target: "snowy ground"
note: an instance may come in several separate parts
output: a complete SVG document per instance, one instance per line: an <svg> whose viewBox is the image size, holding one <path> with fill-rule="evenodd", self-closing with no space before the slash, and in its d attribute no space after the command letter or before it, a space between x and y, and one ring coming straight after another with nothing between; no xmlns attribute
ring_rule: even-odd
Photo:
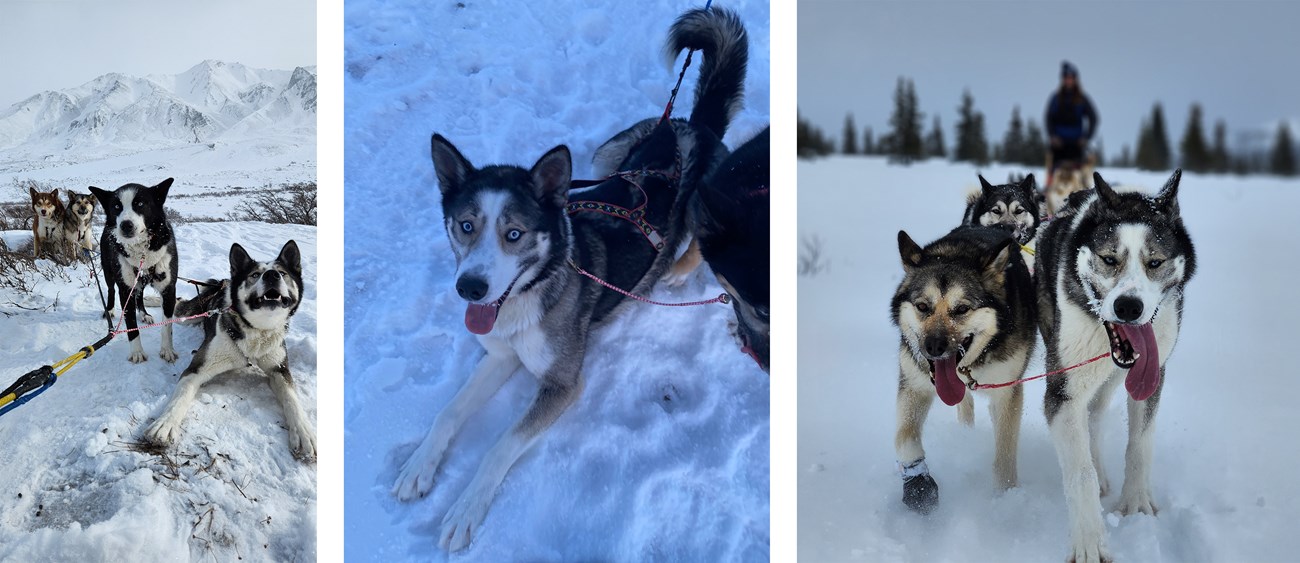
<svg viewBox="0 0 1300 563"><path fill-rule="evenodd" d="M417 502L401 503L388 494L399 468L484 353L463 325L463 303L452 288L453 258L446 242L428 146L433 131L449 137L475 164L506 162L528 166L553 145L566 143L575 154L576 177L587 177L594 148L630 123L660 113L676 75L659 56L669 24L693 3L669 2L623 4L586 1L563 6L405 1L384 3L349 2L346 7L346 212L345 391L346 558L360 560L446 560L436 540L442 516L468 483L490 444L521 415L537 389L534 378L520 371L454 443L430 496ZM737 347L725 328L732 311L722 306L687 310L635 306L618 322L594 336L585 367L588 382L582 397L511 470L486 518L483 534L459 559L482 561L525 560L766 560L768 552L768 379ZM725 140L733 147L760 130L768 121L768 2L726 2L742 14L751 35L746 106ZM653 297L666 300L692 300L716 295L719 286L702 270L682 289L658 289ZM676 112L689 114L697 66L688 72Z"/></svg>
<svg viewBox="0 0 1300 563"><path fill-rule="evenodd" d="M1042 412L1043 382L1028 383L1019 460L1020 488L999 494L991 476L993 438L984 397L979 399L975 428L960 426L953 410L936 401L925 431L927 462L940 485L940 507L926 519L903 507L893 447L898 335L888 319L888 302L902 275L895 237L901 227L922 243L937 239L960 221L966 189L978 185L973 167L946 163L889 166L879 159L837 157L799 164L799 237L819 236L829 267L819 275L799 278L799 558L816 561L1058 561L1065 557L1069 535L1060 471ZM1300 457L1290 430L1300 424L1300 412L1273 385L1287 385L1293 375L1285 368L1251 369L1293 345L1294 331L1277 330L1300 312L1291 295L1297 268L1287 260L1300 240L1294 227L1300 182L1265 178L1183 174L1179 200L1184 218L1198 252L1198 272L1187 289L1184 330L1168 365L1168 379L1158 414L1152 484L1160 516L1107 517L1110 549L1116 561L1294 561L1294 531L1300 508L1294 476ZM1104 461L1112 478L1122 476L1126 434L1124 401L1115 400L1103 425ZM1114 169L1101 171L1110 182L1158 188L1168 175ZM993 166L982 171L989 180L1004 181L1012 168ZM1042 346L1029 371L1042 373Z"/></svg>
<svg viewBox="0 0 1300 563"><path fill-rule="evenodd" d="M201 392L188 417L180 443L164 457L132 451L147 424L159 413L202 338L202 326L179 326L173 338L182 358L173 365L158 359L159 331L149 330L142 335L149 362L137 365L126 362L129 347L123 335L67 372L54 387L0 418L0 484L0 561L228 561L237 560L311 561L316 559L316 468L296 461L289 452L279 405L262 376L221 376ZM0 387L31 369L62 359L105 334L99 296L84 265L63 269L67 279L37 282L31 296L0 289ZM297 240L304 257L304 301L291 323L287 349L301 401L313 422L316 414L316 228L307 226L231 222L178 225L181 275L200 279L229 277L228 253L231 242L241 242L256 259L272 259L287 239ZM4 233L11 244L31 233ZM177 294L193 296L193 287L182 283ZM161 319L160 306L149 310Z"/></svg>

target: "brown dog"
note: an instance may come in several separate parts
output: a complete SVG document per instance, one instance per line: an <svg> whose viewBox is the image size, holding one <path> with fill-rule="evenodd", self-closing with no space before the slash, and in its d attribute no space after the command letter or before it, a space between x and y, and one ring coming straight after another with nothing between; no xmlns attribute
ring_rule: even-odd
<svg viewBox="0 0 1300 563"><path fill-rule="evenodd" d="M58 188L48 192L38 192L33 188L29 188L32 201L32 208L34 213L33 230L33 256L40 256L43 243L56 245L63 240L63 219L65 212L65 208L58 196Z"/></svg>

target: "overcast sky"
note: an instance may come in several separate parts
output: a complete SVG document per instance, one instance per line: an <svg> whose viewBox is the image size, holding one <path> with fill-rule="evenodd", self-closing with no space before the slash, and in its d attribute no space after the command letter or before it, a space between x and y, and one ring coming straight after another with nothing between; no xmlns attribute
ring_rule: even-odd
<svg viewBox="0 0 1300 563"><path fill-rule="evenodd" d="M257 68L286 69L316 64L316 30L315 1L306 0L252 1L248 0L172 1L102 0L0 0L0 110L39 92L74 87L111 71L132 75L179 73L208 58L240 63Z"/></svg>
<svg viewBox="0 0 1300 563"><path fill-rule="evenodd" d="M870 124L877 137L886 129L897 77L913 78L928 132L934 115L940 116L950 149L962 88L969 88L985 118L989 140L999 142L1006 129L1013 104L1041 124L1047 99L1058 83L1061 60L1068 59L1080 69L1080 82L1100 113L1100 131L1108 155L1117 155L1124 144L1134 147L1141 120L1149 115L1154 102L1162 101L1171 143L1178 147L1192 102L1202 103L1207 137L1218 117L1227 121L1230 145L1241 139L1244 129L1260 129L1283 119L1300 120L1300 2L1125 2L1059 1L865 2L798 0L798 103L801 113L834 137L840 138L846 113L853 112L859 130Z"/></svg>

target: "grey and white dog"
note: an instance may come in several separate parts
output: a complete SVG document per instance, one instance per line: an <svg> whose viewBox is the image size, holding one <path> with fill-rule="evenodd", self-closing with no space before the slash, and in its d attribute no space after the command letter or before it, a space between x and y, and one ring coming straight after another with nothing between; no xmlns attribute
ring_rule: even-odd
<svg viewBox="0 0 1300 563"><path fill-rule="evenodd" d="M464 424L521 365L538 379L540 389L525 415L489 451L471 482L443 518L439 544L452 552L466 547L479 535L492 500L508 471L539 436L577 399L583 387L582 367L590 332L612 320L627 299L578 273L578 267L624 290L639 294L650 290L673 264L673 250L686 242L685 203L696 183L727 153L720 140L739 100L747 54L744 28L732 13L715 9L688 11L673 27L680 46L701 49L704 55L696 102L690 119L634 127L611 140L622 154L617 170L647 172L613 177L574 197L593 204L613 204L629 210L644 205L644 219L657 228L653 237L621 217L579 210L570 215L571 158L567 148L559 145L545 154L530 168L500 165L476 168L447 139L435 134L431 143L445 226L457 264L455 289L466 302L465 323L487 352L460 391L437 416L431 430L403 466L392 491L402 501L426 495L453 439Z"/></svg>
<svg viewBox="0 0 1300 563"><path fill-rule="evenodd" d="M290 240L284 245L276 259L266 262L254 261L238 243L230 248L230 280L210 280L211 286L194 299L181 302L177 309L178 316L187 317L207 311L222 311L203 320L204 340L185 371L163 412L145 433L146 440L169 446L179 438L182 423L199 389L217 375L254 366L268 377L269 384L281 406L289 436L289 448L299 460L312 461L316 455L316 440L313 426L299 403L293 378L289 371L285 339L290 319L300 306L303 286L301 258L296 241Z"/></svg>
<svg viewBox="0 0 1300 563"><path fill-rule="evenodd" d="M1049 372L1080 363L1109 350L1109 361L1094 362L1061 375L1049 376L1045 399L1045 412L1061 465L1071 524L1071 561L1086 563L1108 560L1100 498L1109 495L1110 487L1100 456L1098 423L1121 381L1128 393L1128 441L1124 484L1116 508L1121 514L1156 513L1150 482L1154 420L1164 382L1165 364L1176 343L1182 318L1183 288L1197 268L1193 246L1180 216L1177 198L1181 172L1176 170L1157 195L1117 192L1098 174L1094 174L1094 190L1077 195L1045 230L1039 240L1037 290L1040 307L1040 327L1047 348L1046 365Z"/></svg>
<svg viewBox="0 0 1300 563"><path fill-rule="evenodd" d="M999 227L960 227L923 248L901 230L897 236L905 274L891 302L892 319L900 330L896 452L904 483L903 501L909 508L925 513L938 503L938 485L929 473L921 440L924 423L936 393L947 406L958 405L958 418L968 425L973 424L973 400L966 392L968 382L1005 383L1021 377L1036 343L1036 304L1031 277L1010 231ZM990 409L995 429L994 475L998 486L1006 489L1017 484L1017 449L1023 402L1021 385L982 391L992 400Z"/></svg>

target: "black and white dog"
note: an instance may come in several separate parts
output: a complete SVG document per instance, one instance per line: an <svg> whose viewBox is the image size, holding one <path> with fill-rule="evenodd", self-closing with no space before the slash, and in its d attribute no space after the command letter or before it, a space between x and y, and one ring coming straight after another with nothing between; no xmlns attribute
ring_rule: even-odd
<svg viewBox="0 0 1300 563"><path fill-rule="evenodd" d="M1099 361L1048 379L1044 408L1061 467L1070 514L1073 562L1090 563L1108 559L1100 498L1109 494L1110 486L1100 456L1098 422L1121 381L1128 394L1128 440L1124 483L1116 509L1123 514L1156 512L1150 481L1154 419L1164 383L1165 364L1176 343L1182 319L1183 289L1196 270L1195 250L1181 219L1177 197L1181 172L1176 170L1157 196L1117 192L1098 174L1094 174L1094 191L1079 193L1045 230L1039 240L1037 290L1040 307L1040 328L1047 348L1046 367L1050 371L1080 363L1108 350L1111 361Z"/></svg>
<svg viewBox="0 0 1300 563"><path fill-rule="evenodd" d="M765 371L769 370L770 354L770 193L770 128L766 128L731 154L699 185L691 216L696 240L701 254L719 282L732 297L736 318L735 333L745 351Z"/></svg>
<svg viewBox="0 0 1300 563"><path fill-rule="evenodd" d="M289 372L285 339L290 319L299 307L303 285L300 253L295 241L289 240L272 262L254 261L238 243L230 248L230 280L210 280L211 286L194 299L182 302L178 309L179 316L187 317L207 311L222 311L203 320L204 340L190 364L182 374L178 385L163 412L146 432L146 438L152 442L165 445L174 443L180 433L182 422L200 387L221 373L255 366L268 377L269 383L281 406L288 431L290 449L300 460L311 461L316 457L316 440L313 426L300 405L292 376Z"/></svg>
<svg viewBox="0 0 1300 563"><path fill-rule="evenodd" d="M1036 236L1040 223L1037 186L1032 173L1016 182L998 185L992 185L980 174L981 189L968 197L967 206L961 224L965 226L997 226L1010 230L1018 243L1022 245L1029 244Z"/></svg>
<svg viewBox="0 0 1300 563"><path fill-rule="evenodd" d="M631 174L615 176L575 196L583 207L570 213L571 159L567 148L559 145L546 153L530 168L501 165L476 168L447 140L435 134L431 143L445 226L457 264L455 289L466 302L465 324L488 352L453 400L438 414L428 435L401 468L392 492L402 501L422 496L432 489L438 469L459 429L521 365L539 380L539 392L528 412L489 451L471 482L443 518L439 544L452 552L467 547L478 534L495 494L509 470L534 442L577 399L583 387L582 367L590 332L609 322L628 300L579 273L578 268L632 293L646 293L662 279L675 259L671 249L680 248L689 237L685 219L687 202L697 183L727 154L721 139L739 101L748 57L746 32L736 15L718 9L689 11L674 24L669 47L701 49L704 56L694 109L689 120L647 120L613 137L598 153L598 160L624 154L608 166ZM608 204L625 209L641 208L650 230L618 216L594 211Z"/></svg>
<svg viewBox="0 0 1300 563"><path fill-rule="evenodd" d="M107 287L107 306L105 316L111 319L114 307L115 291L121 291L123 312L128 330L137 328L136 309L142 313L146 324L152 324L153 318L145 311L143 292L145 287L153 287L162 297L164 318L173 318L176 301L176 286L178 266L177 246L163 206L174 179L169 178L150 188L139 184L127 184L112 192L92 186L89 188L104 208L106 220L100 243L102 269ZM179 358L173 347L172 328L170 324L162 326L162 343L159 356L167 362L174 362ZM137 331L127 333L131 345L130 362L140 363L147 359ZM136 287L137 273L141 270L139 283Z"/></svg>

